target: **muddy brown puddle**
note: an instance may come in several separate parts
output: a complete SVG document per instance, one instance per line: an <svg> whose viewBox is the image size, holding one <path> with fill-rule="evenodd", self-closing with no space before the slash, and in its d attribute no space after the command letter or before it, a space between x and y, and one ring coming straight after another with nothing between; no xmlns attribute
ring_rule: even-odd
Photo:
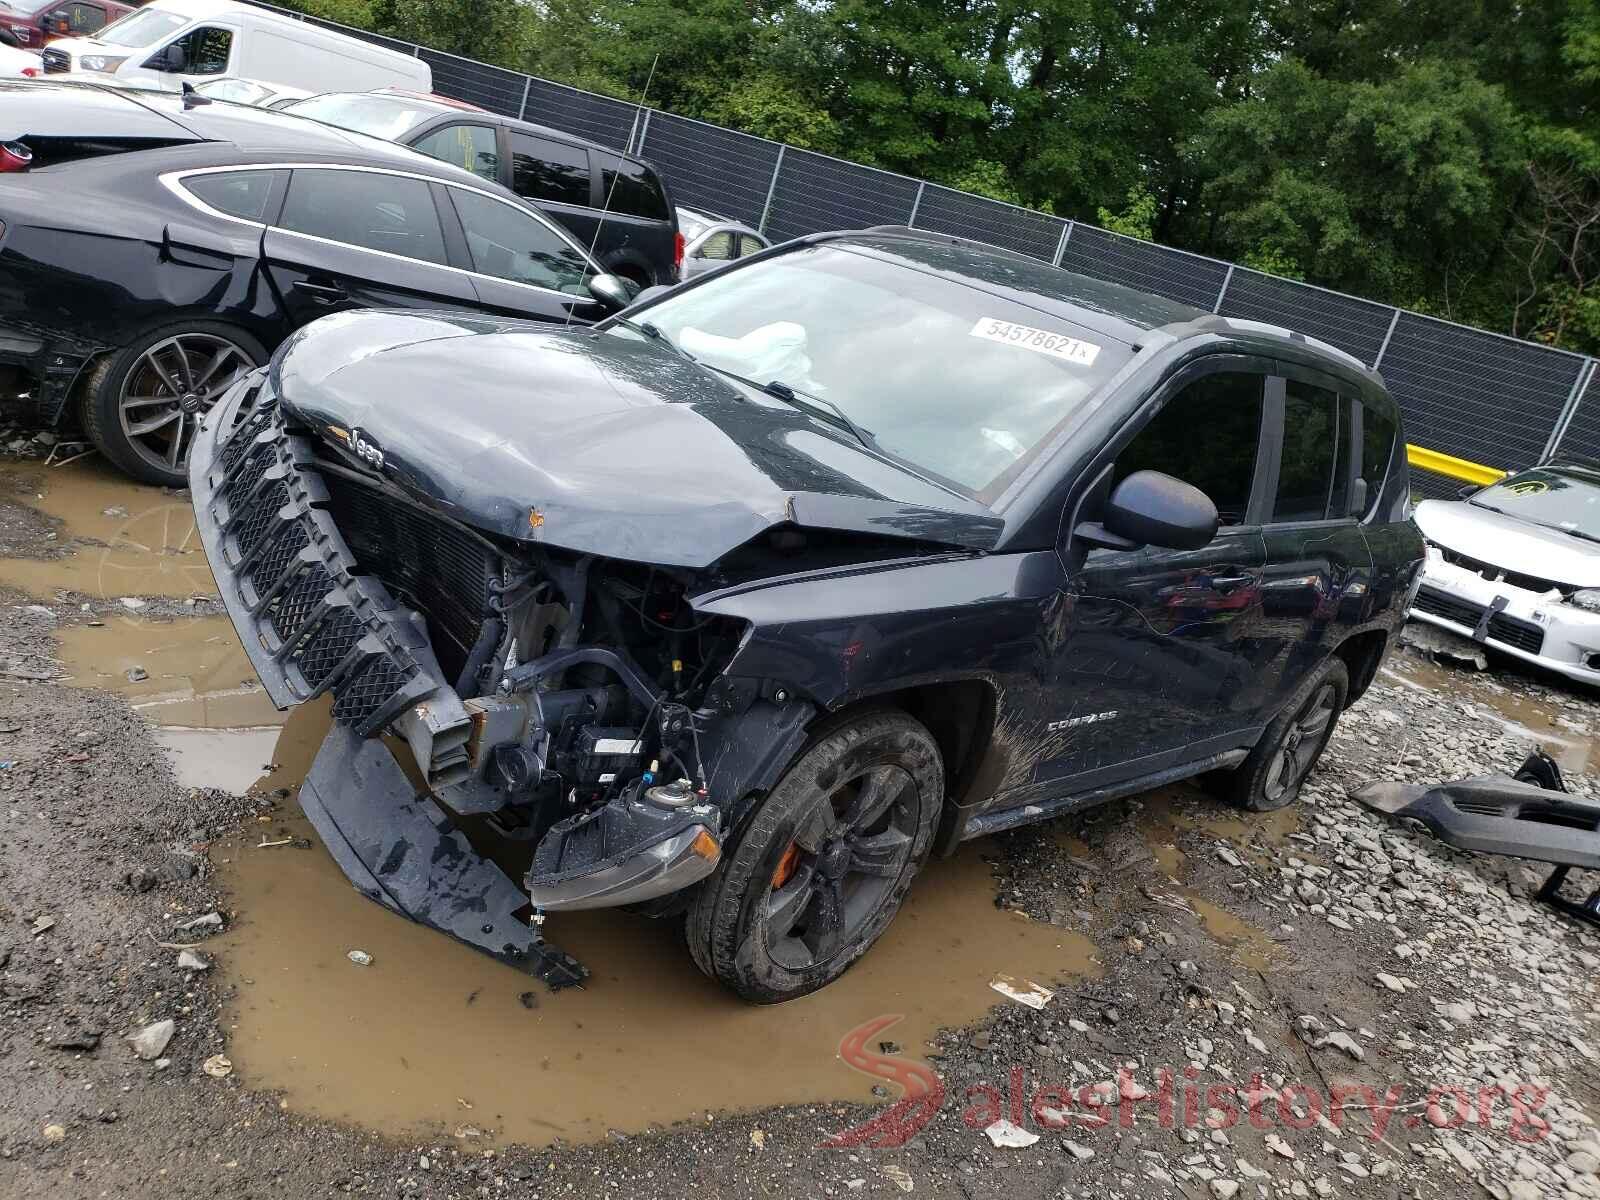
<svg viewBox="0 0 1600 1200"><path fill-rule="evenodd" d="M937 1028L973 1022L999 999L988 984L1000 972L1045 983L1094 972L1093 947L1086 937L995 908L991 872L974 848L928 868L880 943L838 982L809 997L780 1006L747 1006L697 972L670 924L607 911L552 916L545 929L551 941L579 957L593 973L583 988L553 993L528 976L370 903L353 890L296 810L211 850L238 911L234 926L216 940L226 980L237 988L228 1053L248 1085L282 1090L290 1107L398 1133L427 1126L531 1143L585 1139L768 1105L870 1099L873 1080L850 1069L837 1056L838 1041L854 1026L882 1014L905 1017L885 1035L917 1057ZM283 730L273 787L304 771L326 727L325 712L297 710ZM313 849L261 845L287 836L312 838ZM346 956L354 948L373 955L372 966L356 966Z"/></svg>
<svg viewBox="0 0 1600 1200"><path fill-rule="evenodd" d="M1539 744L1555 759L1564 772L1577 773L1591 769L1600 759L1596 754L1596 732L1585 722L1562 716L1557 705L1535 696L1519 695L1495 679L1493 673L1476 673L1465 669L1442 666L1410 653L1390 655L1381 672L1386 681L1431 695L1437 702L1470 705L1478 717L1515 737ZM1400 729L1396 741L1403 742L1406 733Z"/></svg>
<svg viewBox="0 0 1600 1200"><path fill-rule="evenodd" d="M127 596L216 596L216 587L196 531L189 500L130 480L95 454L58 467L33 463L0 465L0 495L36 509L62 522L56 543L66 554L50 559L0 558L0 581L39 598L64 589L109 600Z"/></svg>
<svg viewBox="0 0 1600 1200"><path fill-rule="evenodd" d="M1140 829L1160 868L1171 880L1171 894L1153 897L1175 909L1189 911L1208 936L1225 947L1235 963L1252 971L1264 971L1285 964L1289 953L1270 934L1180 882L1187 855L1177 845L1182 833L1195 832L1228 841L1242 857L1266 864L1265 850L1282 845L1298 828L1302 810L1296 805L1265 814L1234 812L1219 802L1197 794L1192 788L1168 787L1141 797Z"/></svg>

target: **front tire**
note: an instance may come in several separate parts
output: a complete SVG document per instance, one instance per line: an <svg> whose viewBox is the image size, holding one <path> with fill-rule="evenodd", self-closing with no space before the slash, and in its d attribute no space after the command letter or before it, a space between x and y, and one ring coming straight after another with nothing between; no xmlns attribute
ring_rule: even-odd
<svg viewBox="0 0 1600 1200"><path fill-rule="evenodd" d="M88 378L82 400L82 423L90 439L108 460L130 475L145 482L172 487L187 486L187 453L198 425L212 405L242 376L265 361L268 353L258 340L241 329L221 323L195 320L152 329L98 364Z"/></svg>
<svg viewBox="0 0 1600 1200"><path fill-rule="evenodd" d="M876 941L897 912L911 882L929 854L944 792L944 769L938 745L923 725L901 712L875 712L850 719L813 741L756 809L734 847L698 894L688 914L685 931L690 952L700 969L751 1002L776 1003L801 997L835 980Z"/></svg>
<svg viewBox="0 0 1600 1200"><path fill-rule="evenodd" d="M1349 674L1343 660L1332 656L1306 679L1263 734L1249 756L1234 771L1218 778L1218 790L1223 796L1248 811L1270 813L1296 801L1301 788L1325 750L1344 707L1349 688Z"/></svg>

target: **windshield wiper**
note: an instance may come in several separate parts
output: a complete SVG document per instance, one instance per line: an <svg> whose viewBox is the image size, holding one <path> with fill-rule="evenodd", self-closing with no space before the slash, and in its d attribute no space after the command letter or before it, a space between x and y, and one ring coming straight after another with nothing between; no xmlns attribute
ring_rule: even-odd
<svg viewBox="0 0 1600 1200"><path fill-rule="evenodd" d="M778 399L800 410L824 420L851 433L864 448L881 453L870 431L863 430L835 403L830 400L804 392L778 380L761 383L728 369L695 360L703 367Z"/></svg>
<svg viewBox="0 0 1600 1200"><path fill-rule="evenodd" d="M1591 542L1600 543L1600 536L1594 535L1582 530L1556 526L1553 528L1562 528L1563 531L1570 536Z"/></svg>
<svg viewBox="0 0 1600 1200"><path fill-rule="evenodd" d="M624 327L645 337L650 340L659 342L689 362L698 363L698 359L675 343L653 323L646 321L635 321L625 317L617 316L611 318L611 323Z"/></svg>
<svg viewBox="0 0 1600 1200"><path fill-rule="evenodd" d="M1468 503L1476 507L1501 515L1510 515L1505 513L1503 509L1482 502L1477 500L1468 500Z"/></svg>

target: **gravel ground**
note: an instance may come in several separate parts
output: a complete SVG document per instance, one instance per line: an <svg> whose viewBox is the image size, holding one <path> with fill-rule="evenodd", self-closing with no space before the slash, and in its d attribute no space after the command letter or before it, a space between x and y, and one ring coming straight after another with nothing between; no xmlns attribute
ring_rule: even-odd
<svg viewBox="0 0 1600 1200"><path fill-rule="evenodd" d="M1189 786L991 840L996 903L1093 937L1104 967L1100 977L1063 987L1040 1011L1003 1001L981 1027L946 1031L928 1056L947 1094L937 1116L903 1146L824 1146L877 1111L839 1104L738 1114L589 1145L480 1150L443 1132L420 1143L306 1118L204 1065L227 1050L224 997L208 972L181 969L175 944L205 940L178 925L229 906L212 876L207 846L283 799L181 789L148 727L121 699L60 684L51 633L97 611L87 596L40 600L0 592L0 1025L0 1197L203 1196L682 1196L894 1195L1147 1197L1409 1196L1600 1197L1595 976L1600 936L1531 902L1541 873L1507 860L1461 854L1353 805L1347 790L1374 777L1435 780L1516 767L1527 748L1457 695L1429 694L1383 677L1345 720L1291 822L1241 819ZM1585 737L1600 727L1597 699L1518 674L1504 686L1560 712L1561 726ZM0 495L0 555L62 553L49 520ZM167 1020L174 1035L145 1061L125 1039ZM1025 1146L998 1147L983 1128L1014 1118ZM1461 1121L1449 1092L1429 1109L1430 1088L1465 1088L1470 1121ZM1171 1120L1163 1120L1161 1068L1172 1073ZM1600 796L1593 773L1568 777L1573 790ZM1339 1123L1327 1119L1335 1088L1350 1097ZM192 609L151 600L152 610L183 619Z"/></svg>

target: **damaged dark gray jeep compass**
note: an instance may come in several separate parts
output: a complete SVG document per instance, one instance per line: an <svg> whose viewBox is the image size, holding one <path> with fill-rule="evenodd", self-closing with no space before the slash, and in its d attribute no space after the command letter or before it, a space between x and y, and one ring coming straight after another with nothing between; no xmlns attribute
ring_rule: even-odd
<svg viewBox="0 0 1600 1200"><path fill-rule="evenodd" d="M334 723L300 796L331 852L365 894L562 985L583 971L540 936L545 914L607 905L683 919L694 961L747 999L769 1002L800 996L836 978L880 936L925 860L970 838L1193 775L1252 811L1291 803L1345 708L1368 686L1405 611L1424 550L1406 515L1407 473L1396 408L1377 377L1344 353L1268 325L1222 318L942 235L891 229L805 237L641 302L598 328L563 330L466 314L362 311L309 325L216 407L194 447L190 477L202 535L230 614L271 697L283 707L331 692ZM487 838L524 843L532 862L520 884L481 851Z"/></svg>

